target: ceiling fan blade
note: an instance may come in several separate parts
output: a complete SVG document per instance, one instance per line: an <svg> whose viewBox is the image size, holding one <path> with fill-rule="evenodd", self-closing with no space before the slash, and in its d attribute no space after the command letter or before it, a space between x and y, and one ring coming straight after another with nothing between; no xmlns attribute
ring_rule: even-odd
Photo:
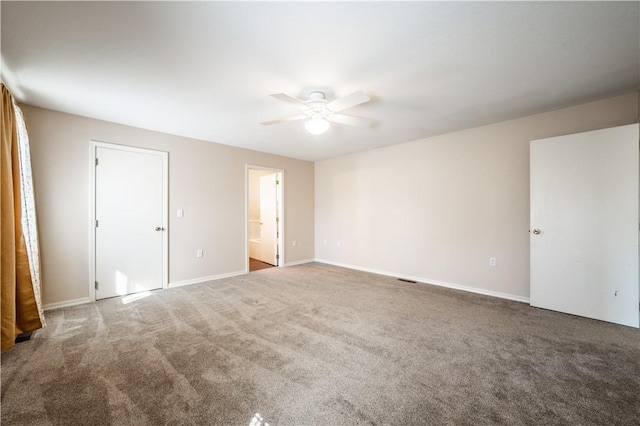
<svg viewBox="0 0 640 426"><path fill-rule="evenodd" d="M264 122L259 123L262 125L265 126L293 121L303 119L308 117L304 114L300 114L298 115L297 115L281 119Z"/></svg>
<svg viewBox="0 0 640 426"><path fill-rule="evenodd" d="M328 109L334 112L338 112L355 106L369 101L371 99L362 91L357 91L347 96L333 101L327 104Z"/></svg>
<svg viewBox="0 0 640 426"><path fill-rule="evenodd" d="M350 116L342 114L334 114L328 121L336 122L342 124L361 127L366 127L370 126L373 122L373 120L359 117Z"/></svg>
<svg viewBox="0 0 640 426"><path fill-rule="evenodd" d="M274 94L270 95L270 96L282 101L288 103L296 105L300 105L304 106L305 102L298 99L292 97L283 93L277 93L279 94Z"/></svg>

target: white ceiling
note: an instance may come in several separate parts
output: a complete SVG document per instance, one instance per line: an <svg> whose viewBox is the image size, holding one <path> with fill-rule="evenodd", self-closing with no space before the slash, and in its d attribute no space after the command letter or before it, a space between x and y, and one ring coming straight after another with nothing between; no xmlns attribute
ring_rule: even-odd
<svg viewBox="0 0 640 426"><path fill-rule="evenodd" d="M638 90L640 75L640 2L123 2L1 2L1 46L3 79L22 103L144 128L308 160L318 160L555 109ZM279 92L304 99L311 90L324 90L330 100L358 90L366 91L372 101L344 112L376 120L372 128L357 128L336 124L323 136L310 136L299 121L265 127L258 123L297 114L297 108L267 96Z"/></svg>

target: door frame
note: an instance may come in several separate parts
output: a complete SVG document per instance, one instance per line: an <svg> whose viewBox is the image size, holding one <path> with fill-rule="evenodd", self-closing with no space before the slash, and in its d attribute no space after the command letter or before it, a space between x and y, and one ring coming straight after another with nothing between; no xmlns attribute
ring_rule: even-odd
<svg viewBox="0 0 640 426"><path fill-rule="evenodd" d="M278 230L279 236L277 248L279 257L277 267L283 267L285 264L285 235L284 231L285 215L285 170L281 169L258 165L246 164L245 167L245 233L244 237L245 251L245 273L249 273L249 186L249 174L250 170L254 170L271 171L280 174L280 181L278 187L280 198Z"/></svg>
<svg viewBox="0 0 640 426"><path fill-rule="evenodd" d="M96 154L97 148L103 148L161 156L163 163L163 183L162 181L163 193L162 208L163 216L162 225L164 229L162 242L163 246L162 248L163 254L162 289L168 288L168 229L169 231L168 222L168 180L169 176L168 171L168 152L92 140L90 140L89 159L89 216L88 227L90 255L89 258L89 300L95 302L96 300L95 281L96 271L96 240L95 236L96 208Z"/></svg>

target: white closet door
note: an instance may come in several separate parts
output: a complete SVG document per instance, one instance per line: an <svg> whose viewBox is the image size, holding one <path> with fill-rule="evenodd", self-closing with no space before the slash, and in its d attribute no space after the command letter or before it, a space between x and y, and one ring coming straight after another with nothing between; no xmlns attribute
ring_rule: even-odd
<svg viewBox="0 0 640 426"><path fill-rule="evenodd" d="M639 326L639 276L638 271L639 135L638 124L565 136L531 141L530 148L531 197L530 204L531 305L544 308L635 327Z"/></svg>
<svg viewBox="0 0 640 426"><path fill-rule="evenodd" d="M96 147L95 201L97 225L95 229L96 281L96 299L106 298L144 291L162 288L164 279L165 216L164 199L164 164L166 153L150 151Z"/></svg>

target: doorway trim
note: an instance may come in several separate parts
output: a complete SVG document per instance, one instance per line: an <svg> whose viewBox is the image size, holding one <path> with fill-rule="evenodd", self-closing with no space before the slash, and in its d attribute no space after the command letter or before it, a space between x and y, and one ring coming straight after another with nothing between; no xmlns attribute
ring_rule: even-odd
<svg viewBox="0 0 640 426"><path fill-rule="evenodd" d="M285 266L285 235L284 231L285 217L285 170L271 167L247 164L245 166L245 233L244 237L245 253L245 273L249 273L249 187L249 174L250 170L272 171L276 173L280 173L280 178L279 187L281 203L279 207L279 214L278 231L279 235L278 246L278 252L279 256L277 268Z"/></svg>
<svg viewBox="0 0 640 426"><path fill-rule="evenodd" d="M90 250L89 257L89 301L96 302L95 280L96 272L96 241L95 234L96 212L96 152L99 147L103 148L142 153L161 156L163 163L162 202L163 218L162 225L165 230L163 233L162 247L163 255L162 289L168 288L168 273L169 269L168 254L168 242L169 238L168 215L168 176L168 152L161 151L92 140L90 140L89 159L88 165L89 167L89 219L88 223L89 245Z"/></svg>

